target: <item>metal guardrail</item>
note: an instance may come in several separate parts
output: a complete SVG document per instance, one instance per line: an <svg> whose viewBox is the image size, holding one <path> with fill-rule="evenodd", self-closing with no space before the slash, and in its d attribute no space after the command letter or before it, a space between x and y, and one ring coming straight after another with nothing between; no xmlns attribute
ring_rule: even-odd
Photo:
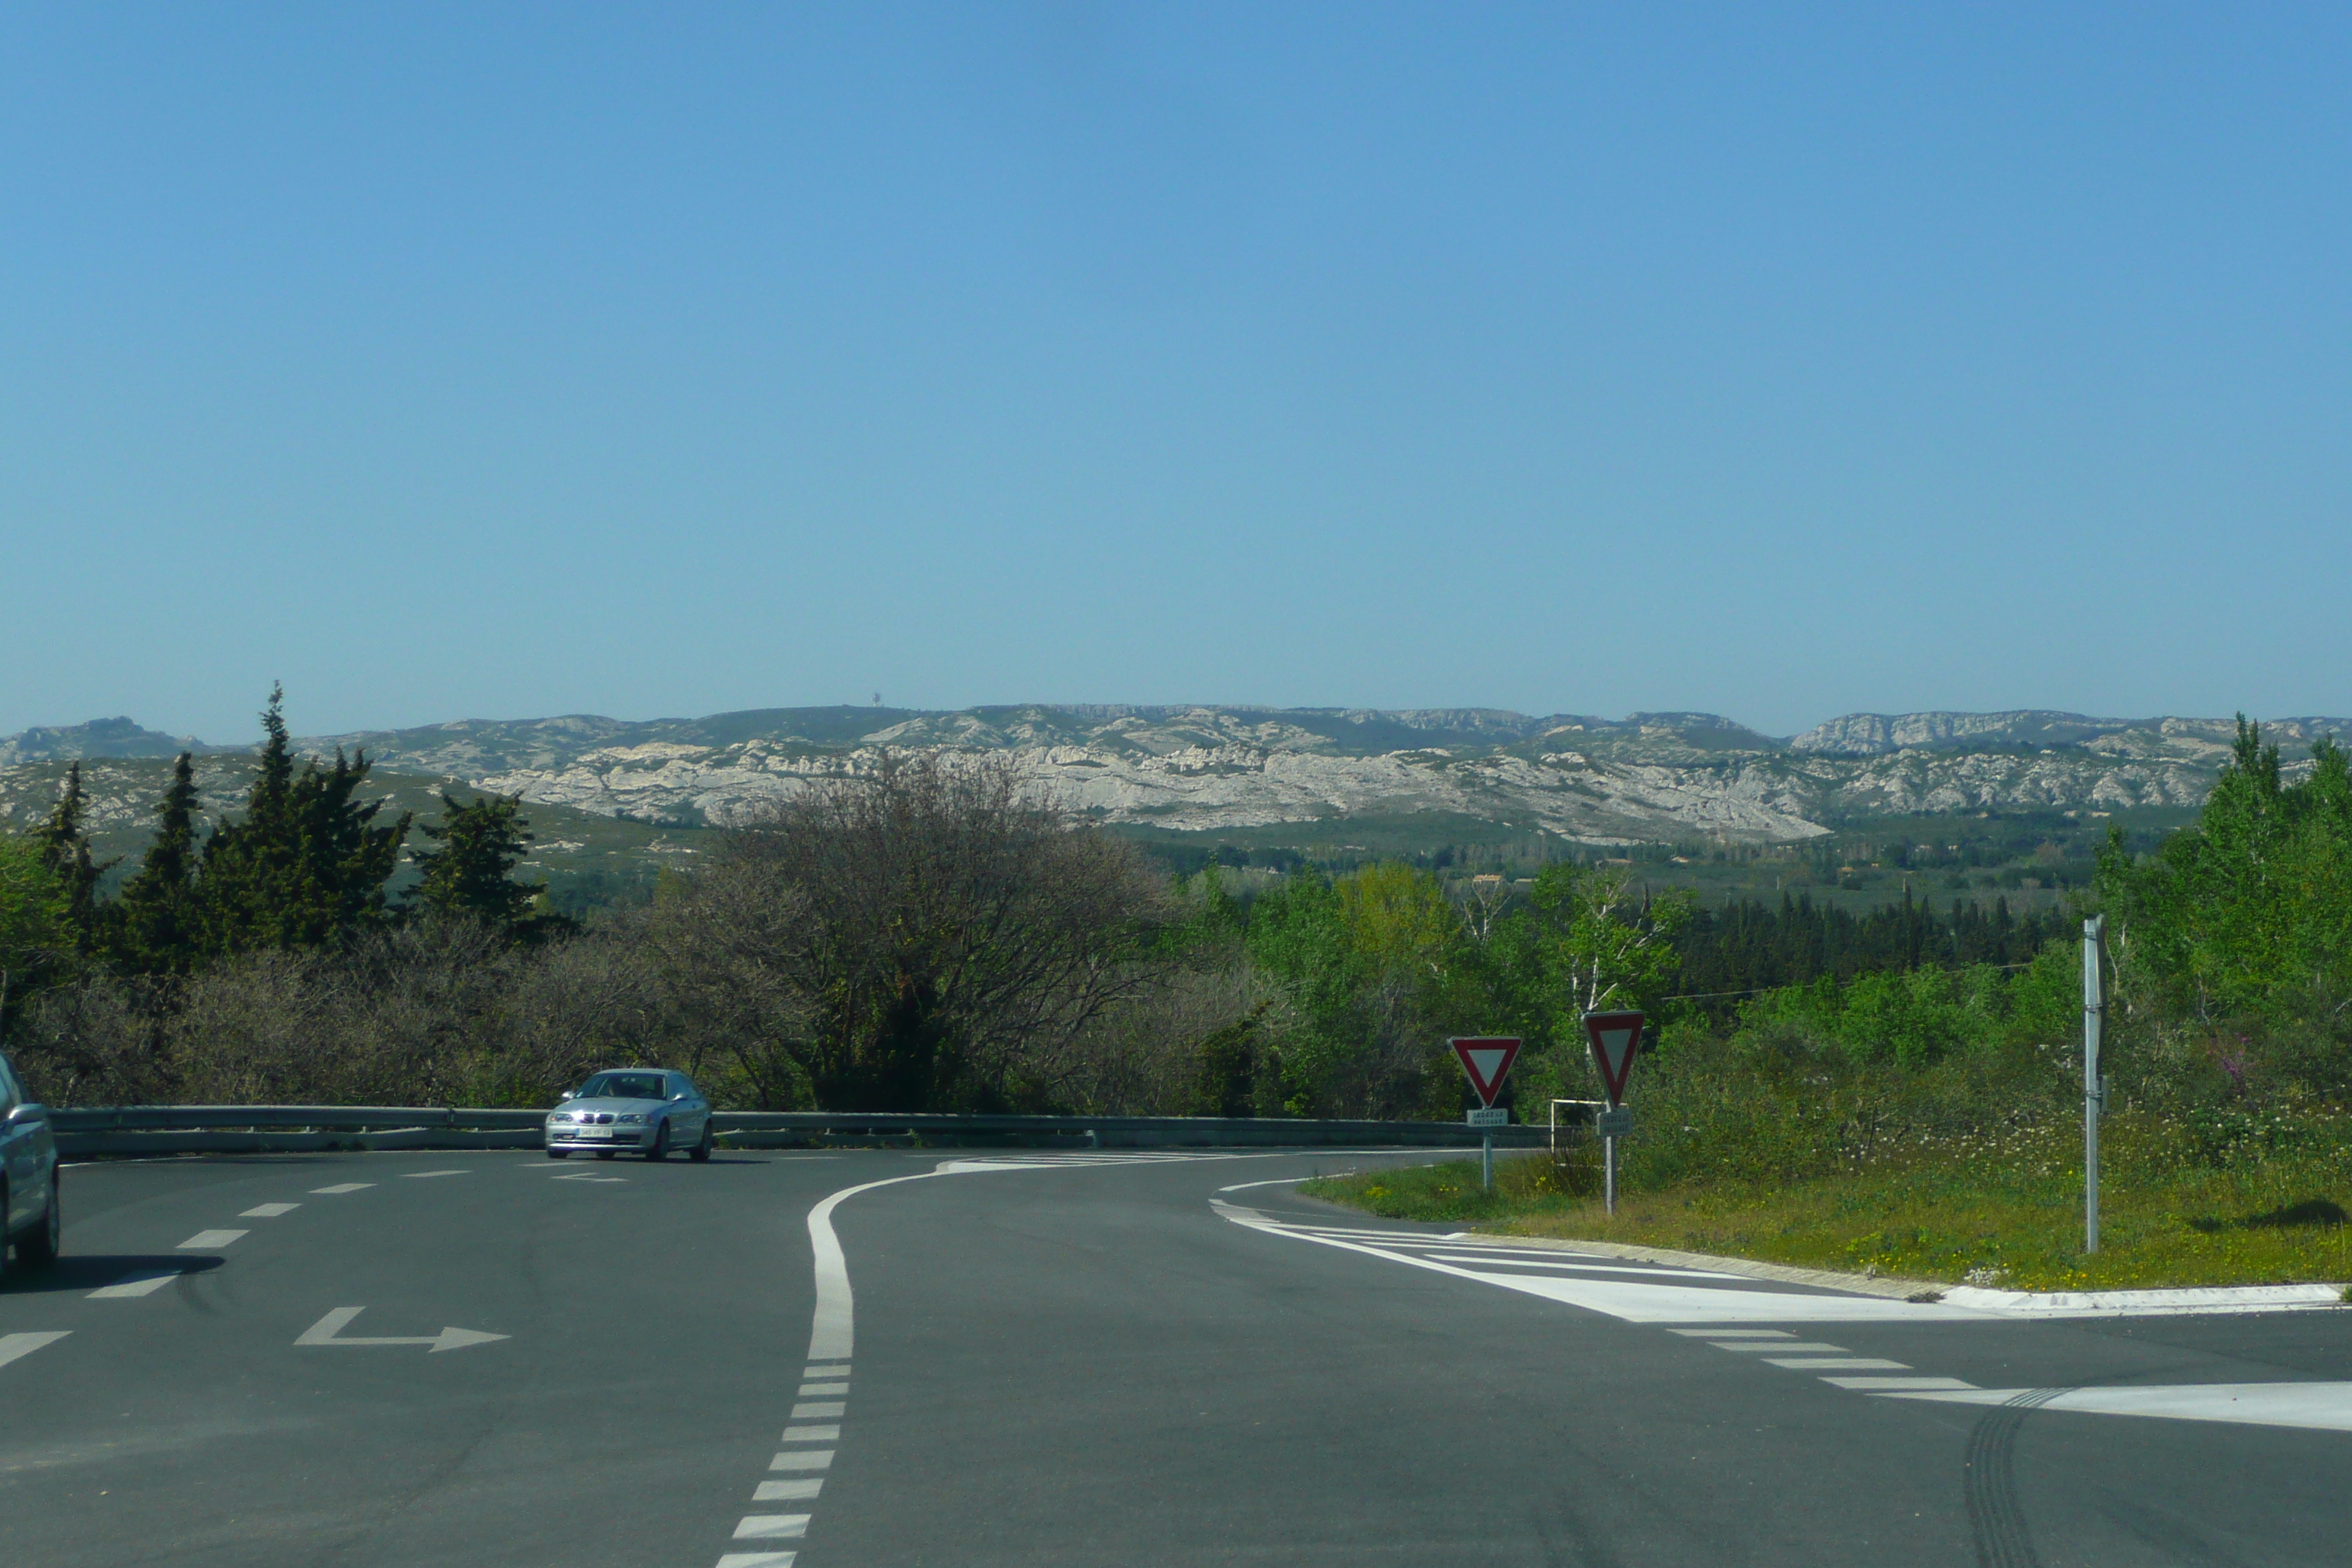
<svg viewBox="0 0 2352 1568"><path fill-rule="evenodd" d="M918 1146L1113 1148L1389 1146L1447 1148L1477 1146L1481 1132L1458 1122L1326 1121L1280 1119L942 1115L897 1113L714 1111L714 1129L723 1143L742 1148L902 1141ZM69 1155L207 1152L284 1152L349 1149L538 1147L545 1110L320 1106L136 1106L50 1110L60 1152ZM1546 1129L1538 1124L1491 1130L1504 1147L1540 1147Z"/></svg>

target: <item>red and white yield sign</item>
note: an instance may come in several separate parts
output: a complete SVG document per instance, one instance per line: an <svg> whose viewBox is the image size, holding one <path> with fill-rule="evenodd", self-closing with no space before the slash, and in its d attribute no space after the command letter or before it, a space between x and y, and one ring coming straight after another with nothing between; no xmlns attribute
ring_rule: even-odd
<svg viewBox="0 0 2352 1568"><path fill-rule="evenodd" d="M1448 1042L1457 1056L1483 1105L1491 1108L1503 1082L1522 1046L1520 1037L1454 1037Z"/></svg>
<svg viewBox="0 0 2352 1568"><path fill-rule="evenodd" d="M1588 1013L1583 1016L1592 1057L1600 1071L1611 1106L1622 1104L1644 1021L1644 1015L1638 1011Z"/></svg>

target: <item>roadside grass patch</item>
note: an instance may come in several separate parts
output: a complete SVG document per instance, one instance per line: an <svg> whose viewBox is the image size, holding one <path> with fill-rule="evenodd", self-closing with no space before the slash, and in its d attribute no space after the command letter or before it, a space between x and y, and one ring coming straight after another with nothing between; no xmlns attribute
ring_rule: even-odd
<svg viewBox="0 0 2352 1568"><path fill-rule="evenodd" d="M1467 1224L1496 1234L1618 1241L1817 1268L2026 1289L2126 1289L2352 1280L2352 1141L2341 1117L2273 1118L2258 1138L2200 1144L2175 1118L2124 1111L2104 1124L2101 1252L2084 1255L2080 1124L2054 1119L2011 1130L1997 1141L1971 1139L1859 1161L1833 1173L1781 1179L1696 1174L1633 1192L1621 1184L1617 1216L1604 1215L1587 1161L1540 1154L1497 1160L1494 1193L1481 1192L1477 1163L1468 1161L1321 1179L1301 1185L1304 1194L1391 1218Z"/></svg>

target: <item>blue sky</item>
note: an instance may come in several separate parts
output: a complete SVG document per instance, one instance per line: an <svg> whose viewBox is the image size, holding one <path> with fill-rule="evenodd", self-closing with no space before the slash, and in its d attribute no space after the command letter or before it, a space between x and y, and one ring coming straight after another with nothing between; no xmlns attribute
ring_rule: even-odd
<svg viewBox="0 0 2352 1568"><path fill-rule="evenodd" d="M2341 8L857 5L824 6L10 6L0 16L0 731L116 713L220 741L243 738L274 679L300 732L583 710L637 717L844 700L937 707L1022 700L1711 710L1783 733L1845 710L2047 706L2110 713L2347 713L2343 594L2351 548L2351 12Z"/></svg>

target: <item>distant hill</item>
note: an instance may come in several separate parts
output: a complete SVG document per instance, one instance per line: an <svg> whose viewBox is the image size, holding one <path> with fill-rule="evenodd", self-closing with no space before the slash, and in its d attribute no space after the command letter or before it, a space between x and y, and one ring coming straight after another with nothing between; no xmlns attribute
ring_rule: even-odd
<svg viewBox="0 0 2352 1568"><path fill-rule="evenodd" d="M391 790L457 780L593 819L677 828L738 824L824 774L866 766L890 749L1005 752L1075 811L1104 823L1191 835L1361 821L1478 824L1589 844L1796 842L1870 819L1924 814L2119 811L2200 805L2233 737L2231 721L2183 718L2118 720L2043 710L1847 715L1783 741L1706 712L1637 713L1622 720L1483 709L1375 710L1034 704L944 711L844 706L749 710L700 717L626 721L592 714L512 721L470 720L410 729L304 738L309 752L367 751ZM0 741L0 811L22 822L40 783L21 770L67 758L163 758L194 744L115 719ZM2296 717L2265 724L2294 758L2318 734L2352 732L2352 721Z"/></svg>

